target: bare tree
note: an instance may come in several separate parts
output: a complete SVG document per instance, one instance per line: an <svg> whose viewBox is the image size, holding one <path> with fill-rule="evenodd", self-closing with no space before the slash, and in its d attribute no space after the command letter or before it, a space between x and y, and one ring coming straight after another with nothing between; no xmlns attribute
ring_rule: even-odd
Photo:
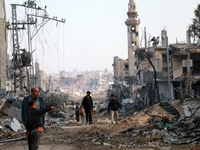
<svg viewBox="0 0 200 150"><path fill-rule="evenodd" d="M151 66L152 66L154 73L154 79L155 83L154 86L156 89L158 102L160 103L160 99L159 90L157 83L157 79L156 81L157 77L157 73L154 65L153 64L151 59L149 55L146 55L148 54L143 51L141 51L143 56L145 57L143 58L146 58ZM148 51L149 53L149 49L148 47Z"/></svg>

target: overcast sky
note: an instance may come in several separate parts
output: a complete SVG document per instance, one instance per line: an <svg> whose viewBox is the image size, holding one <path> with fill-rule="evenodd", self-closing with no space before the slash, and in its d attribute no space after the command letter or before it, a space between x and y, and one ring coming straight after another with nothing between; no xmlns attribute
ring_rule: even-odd
<svg viewBox="0 0 200 150"><path fill-rule="evenodd" d="M74 69L83 70L103 70L107 67L109 71L112 71L113 56L117 56L126 59L128 55L127 40L127 28L124 21L127 19L128 4L129 0L59 0L55 1L49 0L36 0L37 4L43 7L47 4L47 10L50 17L57 16L59 19L66 18L66 24L58 23L58 24L52 21L47 23L45 27L41 29L37 36L33 39L33 49L37 49L34 53L34 60L37 60L40 64L40 68L50 73L56 73L62 70L71 71ZM160 36L161 30L166 28L168 32L169 43L175 43L176 37L180 43L186 41L186 30L189 24L191 24L194 17L194 11L197 7L199 0L135 0L139 17L141 21L139 33L141 43L144 28L146 25L148 36ZM25 0L6 0L7 12L7 20L11 20L11 8L9 4L14 3L22 4ZM24 37L23 40L27 40L24 35L27 32L20 32L20 37ZM23 12L21 9L18 13L21 18L19 19L23 19ZM22 42L21 47L23 48L27 48L27 43ZM9 52L11 52L11 48L9 47Z"/></svg>

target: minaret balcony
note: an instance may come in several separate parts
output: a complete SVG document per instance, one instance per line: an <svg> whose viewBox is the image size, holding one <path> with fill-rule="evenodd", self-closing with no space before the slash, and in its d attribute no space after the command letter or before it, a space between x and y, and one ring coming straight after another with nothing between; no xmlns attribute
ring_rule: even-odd
<svg viewBox="0 0 200 150"><path fill-rule="evenodd" d="M140 24L140 20L134 20L136 19L132 20L129 20L125 21L125 23L127 26L138 25Z"/></svg>

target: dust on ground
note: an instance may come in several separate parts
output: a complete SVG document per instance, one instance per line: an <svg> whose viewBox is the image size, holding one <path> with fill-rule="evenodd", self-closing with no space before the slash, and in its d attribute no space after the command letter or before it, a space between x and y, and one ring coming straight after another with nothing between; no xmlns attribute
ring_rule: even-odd
<svg viewBox="0 0 200 150"><path fill-rule="evenodd" d="M55 127L47 127L41 138L40 143L39 149L42 150L64 150L62 149L73 150L80 149L84 150L93 149L97 150L106 149L120 149L151 150L153 149L158 150L162 149L163 150L199 150L200 146L199 141L191 142L190 144L174 145L165 143L164 140L165 137L157 134L155 129L151 123L151 119L150 115L166 115L166 116L170 115L157 105L149 110L143 111L135 115L121 114L119 118L119 125L111 125L110 114L98 114L93 117L94 123L90 125L83 124L79 123L71 123L67 126ZM1 149L8 150L28 150L27 141L26 139L24 140L5 143L0 144ZM177 108L180 112L182 111L181 106ZM173 105L177 107L175 102ZM148 114L144 113L148 111Z"/></svg>

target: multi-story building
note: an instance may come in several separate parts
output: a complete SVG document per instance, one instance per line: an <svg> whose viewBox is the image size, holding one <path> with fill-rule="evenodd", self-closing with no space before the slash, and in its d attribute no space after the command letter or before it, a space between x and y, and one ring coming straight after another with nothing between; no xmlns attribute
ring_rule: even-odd
<svg viewBox="0 0 200 150"><path fill-rule="evenodd" d="M8 61L9 63L8 58L7 49L8 45L7 36L7 32L6 15L5 4L5 0L0 0L0 91L5 91L6 89L6 85L8 78Z"/></svg>
<svg viewBox="0 0 200 150"><path fill-rule="evenodd" d="M121 59L117 56L115 57L114 58L113 64L114 76L114 83L117 84L118 84L124 80L124 78L128 77L129 75L129 68L128 61L123 59Z"/></svg>
<svg viewBox="0 0 200 150"><path fill-rule="evenodd" d="M45 71L41 70L40 71L39 65L40 64L36 62L35 65L35 75L32 75L31 79L32 77L32 85L30 86L34 87L38 87L42 89L44 91L48 90L47 89L47 85L48 87L46 80L46 76Z"/></svg>

